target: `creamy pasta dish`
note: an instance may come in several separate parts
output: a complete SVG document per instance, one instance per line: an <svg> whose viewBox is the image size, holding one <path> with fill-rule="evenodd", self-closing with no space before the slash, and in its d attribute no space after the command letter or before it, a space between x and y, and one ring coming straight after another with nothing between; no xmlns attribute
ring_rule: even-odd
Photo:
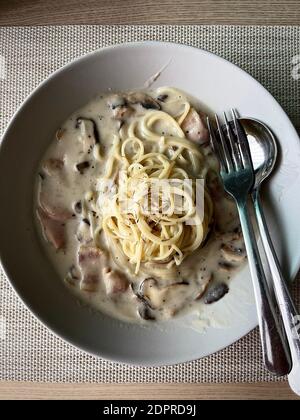
<svg viewBox="0 0 300 420"><path fill-rule="evenodd" d="M153 90L143 90L99 95L72 115L59 127L49 148L43 157L38 170L34 204L37 227L47 254L67 287L81 300L95 308L118 319L144 322L167 319L179 313L201 310L202 305L214 304L230 290L230 279L246 257L235 205L231 199L223 190L218 173L218 164L210 147L205 114L194 101L184 93L173 88L164 87Z"/></svg>

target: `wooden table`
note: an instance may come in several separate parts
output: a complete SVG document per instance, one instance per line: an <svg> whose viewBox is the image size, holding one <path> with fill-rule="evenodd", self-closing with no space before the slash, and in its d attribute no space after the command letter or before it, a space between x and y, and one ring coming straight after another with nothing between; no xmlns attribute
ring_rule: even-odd
<svg viewBox="0 0 300 420"><path fill-rule="evenodd" d="M155 400L159 400L168 399L177 401L184 400L191 400L240 399L244 400L251 399L289 400L298 399L290 390L286 383L268 383L246 384L123 384L62 384L32 383L0 382L0 399L91 399L106 399L110 400L119 399L126 399L131 400L133 397L138 400L148 399Z"/></svg>
<svg viewBox="0 0 300 420"><path fill-rule="evenodd" d="M300 19L300 7L299 0L226 0L130 0L46 0L0 0L0 25L40 25L63 24L187 24L205 24L278 25L299 25Z"/></svg>
<svg viewBox="0 0 300 420"><path fill-rule="evenodd" d="M85 24L204 24L279 25L299 25L300 19L300 1L282 0L265 1L257 0L234 0L230 1L214 0L183 0L179 1L171 0L87 0L83 1L69 0L27 0L0 0L0 25L40 25ZM218 398L227 399L292 399L296 398L286 383L232 384L228 385L218 384L145 384L141 385L87 384L47 384L0 382L0 399L59 398L131 399L133 395L140 399L214 399Z"/></svg>

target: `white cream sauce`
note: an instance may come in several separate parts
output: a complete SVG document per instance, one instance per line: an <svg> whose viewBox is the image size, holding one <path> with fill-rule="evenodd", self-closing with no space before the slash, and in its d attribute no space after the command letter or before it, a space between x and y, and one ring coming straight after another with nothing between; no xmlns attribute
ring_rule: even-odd
<svg viewBox="0 0 300 420"><path fill-rule="evenodd" d="M137 294L140 285L147 277L143 274L133 275L132 267L121 264L109 253L105 235L101 232L96 242L91 236L98 223L97 213L93 219L86 220L85 207L93 199L92 194L96 191L99 178L104 173L106 161L113 142L114 136L118 134L121 122L113 117L113 111L110 102L111 93L98 96L73 114L62 124L45 154L38 170L35 198L35 209L43 207L44 227L40 224L41 217L36 217L38 230L45 250L61 278L72 292L82 301L94 308L121 320L140 322L146 322L140 316L139 311L158 320L166 319L175 315L206 310L205 304L206 295L218 285L228 286L229 290L232 277L245 260L244 247L239 231L239 225L235 205L224 193L216 176L217 164L208 145L199 146L205 158L206 165L209 170L208 184L214 205L214 214L215 224L210 233L206 244L189 256L163 284L167 285L177 283L184 283L169 289L168 294L161 291L162 284L154 285L156 309L149 312ZM78 250L81 245L78 239L83 236L87 242L90 236L92 240L83 246L90 247L100 247L108 253L108 260L96 262L93 268L93 275L105 265L111 270L120 274L130 285L123 291L115 293L107 293L107 285L100 279L94 291L82 290L82 273L78 266ZM145 92L153 98L161 98L160 107L173 116L179 112L180 102L185 97L182 92L162 88ZM45 224L58 233L58 250L51 244L51 234L45 232ZM132 105L135 115L144 115L148 110L139 104ZM223 244L231 246L237 254L232 256L239 261L232 261ZM197 103L189 97L189 101L197 109ZM61 246L61 233L65 239L65 245ZM130 120L131 116L125 116L123 120ZM165 90L167 97L160 96ZM153 294L153 288L147 292ZM95 139L95 130L98 134Z"/></svg>

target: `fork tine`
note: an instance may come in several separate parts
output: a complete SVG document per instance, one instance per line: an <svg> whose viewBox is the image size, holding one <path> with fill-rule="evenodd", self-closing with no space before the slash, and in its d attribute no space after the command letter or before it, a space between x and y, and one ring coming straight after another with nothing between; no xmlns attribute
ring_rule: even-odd
<svg viewBox="0 0 300 420"><path fill-rule="evenodd" d="M210 137L210 140L212 148L219 161L221 167L221 171L226 171L225 166L224 158L222 153L220 149L220 146L215 136L215 134L213 129L211 126L209 117L207 115L207 125Z"/></svg>
<svg viewBox="0 0 300 420"><path fill-rule="evenodd" d="M248 141L245 134L240 122L239 121L237 117L236 113L234 109L231 110L236 132L237 144L238 144L243 164L244 168L252 168L253 170L252 159L250 153L248 142Z"/></svg>
<svg viewBox="0 0 300 420"><path fill-rule="evenodd" d="M225 125L227 133L229 140L230 145L232 152L232 158L236 169L241 169L242 165L241 160L241 158L238 147L236 143L234 134L230 125L228 121L226 113L224 111L223 116L224 114Z"/></svg>
<svg viewBox="0 0 300 420"><path fill-rule="evenodd" d="M215 118L217 125L219 136L221 140L221 142L223 153L227 166L227 172L229 172L233 170L233 165L231 157L226 140L223 133L217 114L215 114Z"/></svg>
<svg viewBox="0 0 300 420"><path fill-rule="evenodd" d="M237 120L239 118L237 113L236 109L232 108L232 110L231 108L232 116L236 118Z"/></svg>

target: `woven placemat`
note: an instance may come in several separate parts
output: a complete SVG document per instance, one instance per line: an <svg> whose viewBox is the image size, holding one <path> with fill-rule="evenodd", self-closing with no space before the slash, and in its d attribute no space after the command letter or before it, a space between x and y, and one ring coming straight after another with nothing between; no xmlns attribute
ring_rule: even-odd
<svg viewBox="0 0 300 420"><path fill-rule="evenodd" d="M101 47L129 41L158 40L178 42L210 50L239 65L260 81L275 97L287 112L295 125L300 128L300 71L297 66L300 61L300 27L163 26L62 26L58 27L0 27L0 135L17 108L34 87L55 70L76 57ZM68 382L247 382L279 380L272 377L265 371L262 363L258 331L255 330L235 344L216 354L201 360L169 367L149 368L135 367L109 362L89 355L74 348L55 336L39 323L23 305L10 286L3 272L0 272L0 380ZM300 307L300 289L295 286L293 292Z"/></svg>

